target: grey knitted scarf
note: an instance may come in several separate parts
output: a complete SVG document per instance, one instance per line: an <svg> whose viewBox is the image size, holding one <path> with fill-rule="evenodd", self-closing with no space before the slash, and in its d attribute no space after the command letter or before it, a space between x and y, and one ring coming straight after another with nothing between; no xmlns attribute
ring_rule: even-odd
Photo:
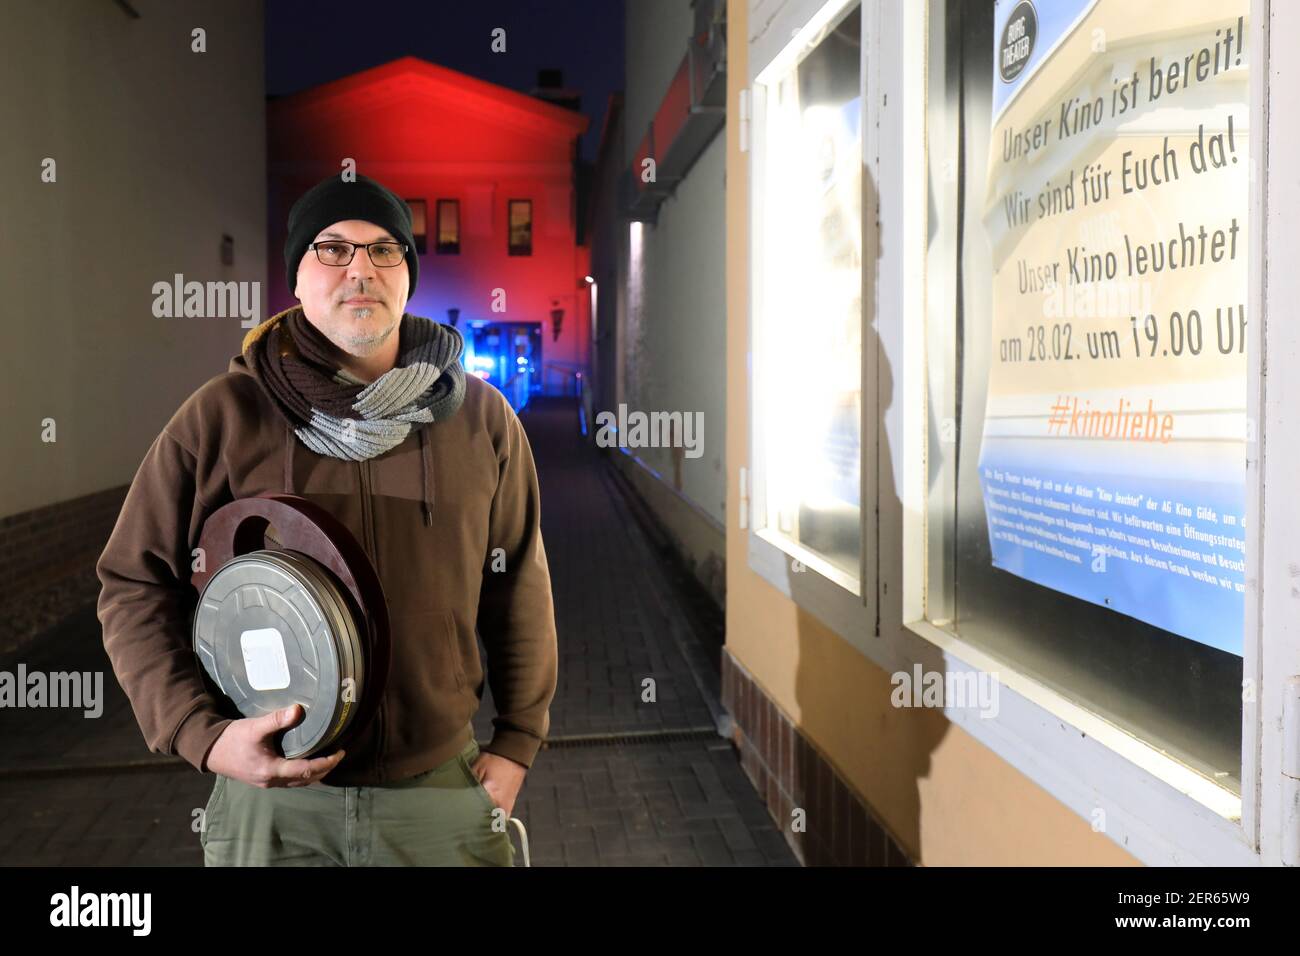
<svg viewBox="0 0 1300 956"><path fill-rule="evenodd" d="M441 330L441 334L430 335L401 354L397 366L368 385L345 370L339 369L333 377L339 384L364 385L352 407L361 419L336 417L313 407L310 424L295 430L303 444L316 453L346 460L361 461L380 455L402 443L414 424L441 420L455 412L463 402L466 375L459 361L464 337L453 327L425 321L430 330ZM443 377L449 380L450 388L435 387Z"/></svg>
<svg viewBox="0 0 1300 956"><path fill-rule="evenodd" d="M450 417L461 407L465 393L465 373L460 360L464 345L463 335L453 327L407 313L400 318L397 366L369 384L336 366L336 350L304 316L299 306L277 314L249 332L242 345L245 359L304 445L316 453L345 460L362 461L380 455L401 443L414 427Z"/></svg>
<svg viewBox="0 0 1300 956"><path fill-rule="evenodd" d="M402 443L414 425L441 420L453 414L464 400L465 374L459 359L465 341L456 328L408 315L402 321L409 324L410 341L404 340L397 366L368 385L344 369L337 369L332 379L340 385L363 386L351 407L358 417L338 417L313 406L309 424L294 430L306 447L319 454L358 462L378 456Z"/></svg>

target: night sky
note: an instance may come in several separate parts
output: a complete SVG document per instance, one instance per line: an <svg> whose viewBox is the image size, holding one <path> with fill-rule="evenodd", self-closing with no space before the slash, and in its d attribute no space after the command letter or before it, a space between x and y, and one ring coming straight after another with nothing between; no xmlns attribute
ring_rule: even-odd
<svg viewBox="0 0 1300 956"><path fill-rule="evenodd" d="M592 120L581 144L582 158L594 162L608 94L623 88L623 0L372 0L364 5L352 0L266 0L266 80L268 97L290 94L409 55L524 93L535 87L539 68L562 69L564 86L580 92L582 109ZM491 31L498 26L506 29L506 53L491 52Z"/></svg>

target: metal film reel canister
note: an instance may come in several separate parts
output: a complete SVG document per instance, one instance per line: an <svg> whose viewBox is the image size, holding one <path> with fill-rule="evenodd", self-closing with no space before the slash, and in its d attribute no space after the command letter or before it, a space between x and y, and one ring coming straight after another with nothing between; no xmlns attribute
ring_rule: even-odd
<svg viewBox="0 0 1300 956"><path fill-rule="evenodd" d="M297 496L270 494L231 502L213 513L204 524L200 539L207 570L195 572L190 581L200 594L192 629L193 647L207 676L244 717L260 716L297 703L304 708L304 720L282 735L281 746L285 758L304 757L337 749L373 719L388 676L390 651L387 609L379 579L363 549L344 525L319 506Z"/></svg>

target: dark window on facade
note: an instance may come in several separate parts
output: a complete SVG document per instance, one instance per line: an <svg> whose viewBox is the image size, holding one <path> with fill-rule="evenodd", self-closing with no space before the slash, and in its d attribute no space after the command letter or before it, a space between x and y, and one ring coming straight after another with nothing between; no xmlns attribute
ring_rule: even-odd
<svg viewBox="0 0 1300 956"><path fill-rule="evenodd" d="M436 253L441 254L460 254L460 244L459 201L454 199L439 199L436 206L437 212L437 230Z"/></svg>
<svg viewBox="0 0 1300 956"><path fill-rule="evenodd" d="M416 247L416 253L422 255L426 253L427 241L427 202L422 199L408 199L406 201L411 213L412 223L412 232Z"/></svg>
<svg viewBox="0 0 1300 956"><path fill-rule="evenodd" d="M509 255L532 255L532 207L531 200L509 200L508 208Z"/></svg>

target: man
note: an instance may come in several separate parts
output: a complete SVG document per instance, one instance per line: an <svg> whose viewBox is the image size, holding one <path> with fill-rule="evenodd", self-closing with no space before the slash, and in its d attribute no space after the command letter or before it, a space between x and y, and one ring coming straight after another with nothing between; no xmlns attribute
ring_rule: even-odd
<svg viewBox="0 0 1300 956"><path fill-rule="evenodd" d="M285 252L288 284L301 303L250 330L227 372L205 383L177 411L144 457L97 570L102 586L98 607L106 649L151 750L182 756L198 769L218 774L202 830L206 864L440 864L512 865L514 853L504 825L548 727L557 669L554 615L533 458L525 432L502 394L461 368L462 337L454 328L404 313L419 267L407 204L377 182L358 175L353 183L332 176L304 194L290 212ZM189 636L196 595L188 583L203 521L226 502L267 492L295 493L327 509L349 528L375 565L387 597L392 643L390 678L375 718L345 751L308 759L284 759L274 748L274 736L303 719L301 706L254 718L232 719L206 688ZM476 627L487 650L488 675L497 711L494 736L480 754L471 726L485 683L475 636Z"/></svg>

